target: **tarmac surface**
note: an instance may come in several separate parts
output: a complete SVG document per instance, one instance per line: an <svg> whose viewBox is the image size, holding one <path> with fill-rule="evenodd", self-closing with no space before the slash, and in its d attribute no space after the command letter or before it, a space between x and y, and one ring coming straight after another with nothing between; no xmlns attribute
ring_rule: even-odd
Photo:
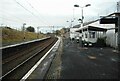
<svg viewBox="0 0 120 81"><path fill-rule="evenodd" d="M62 63L61 66L61 74L60 79L118 79L118 71L119 73L118 64L119 59L118 61L119 56L118 58L118 53L113 48L103 47L80 47L82 46L78 43L75 42L77 41L72 41L68 39L63 39L63 52L61 58Z"/></svg>

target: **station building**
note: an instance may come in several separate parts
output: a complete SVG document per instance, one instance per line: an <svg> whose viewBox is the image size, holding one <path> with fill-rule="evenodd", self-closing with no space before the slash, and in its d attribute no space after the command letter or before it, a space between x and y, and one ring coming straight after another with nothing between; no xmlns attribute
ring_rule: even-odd
<svg viewBox="0 0 120 81"><path fill-rule="evenodd" d="M94 21L88 22L89 23L84 23L83 28L80 27L80 25L77 25L70 29L70 30L74 31L74 33L72 32L70 32L71 35L70 34L71 38L75 37L74 38L77 36L82 37L83 38L81 34L80 29L86 28L89 29L95 28L93 29L97 31L94 32L98 32L96 34L96 38L99 38L107 36L106 37L106 44L111 47L118 48L118 27L116 21L116 15L119 14L120 16L120 14L118 11L117 13L113 13L106 16L102 17L101 18ZM88 34L89 38L90 38L91 34L90 36L90 32L89 34L88 32L89 36ZM77 35L75 34L77 33L75 32L79 32L79 36L78 33L77 34ZM73 33L75 35L75 36L71 36ZM106 30L105 32L103 31ZM86 39L89 40L90 40L90 39ZM100 30L102 31L99 31Z"/></svg>

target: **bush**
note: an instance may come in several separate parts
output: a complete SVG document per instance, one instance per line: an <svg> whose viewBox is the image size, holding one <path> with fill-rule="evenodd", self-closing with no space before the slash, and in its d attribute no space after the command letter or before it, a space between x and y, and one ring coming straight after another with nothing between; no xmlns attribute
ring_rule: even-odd
<svg viewBox="0 0 120 81"><path fill-rule="evenodd" d="M106 46L106 38L105 37L103 38L98 38L96 44L96 46L101 46L99 47L103 46Z"/></svg>
<svg viewBox="0 0 120 81"><path fill-rule="evenodd" d="M30 32L35 32L35 31L34 27L30 26L29 27L25 29Z"/></svg>

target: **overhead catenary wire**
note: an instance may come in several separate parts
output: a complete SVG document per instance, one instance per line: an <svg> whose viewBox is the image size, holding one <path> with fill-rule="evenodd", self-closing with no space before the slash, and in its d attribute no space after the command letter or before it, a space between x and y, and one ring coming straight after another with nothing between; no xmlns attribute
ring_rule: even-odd
<svg viewBox="0 0 120 81"><path fill-rule="evenodd" d="M40 17L37 16L32 12L26 8L16 0L14 0L15 2L27 11L32 15L36 17L38 19ZM48 24L44 22L43 22L40 18L39 20L45 24Z"/></svg>
<svg viewBox="0 0 120 81"><path fill-rule="evenodd" d="M16 23L18 22L21 23L21 22L11 19L2 17L0 17L2 19L6 19L4 20Z"/></svg>
<svg viewBox="0 0 120 81"><path fill-rule="evenodd" d="M40 16L40 18L41 16L43 20L45 18L43 17L42 16L38 11L38 10L35 9L31 3L30 3L26 0L25 0L31 8L33 8ZM49 24L49 22L48 21L44 21L44 22Z"/></svg>
<svg viewBox="0 0 120 81"><path fill-rule="evenodd" d="M18 23L22 23L23 21L23 19L21 19L18 17L8 12L6 12L8 11L3 8L1 8L0 12L1 10L1 15L0 16L1 22L0 23L4 24L2 23L7 24L9 23L7 22L12 22L17 24Z"/></svg>
<svg viewBox="0 0 120 81"><path fill-rule="evenodd" d="M0 17L0 19L5 20L7 22L2 22L1 27L4 25L4 26L8 26L14 28L12 29L21 30L17 28L18 27L13 26L13 23L19 24L17 23L21 24L21 22L11 19L2 17ZM10 22L11 23L12 21L12 24L7 24Z"/></svg>
<svg viewBox="0 0 120 81"><path fill-rule="evenodd" d="M4 16L4 14L6 18L8 15L10 19L11 17L12 21L14 19L22 22L26 20L24 20L22 19L9 13L5 11L2 12L6 12L2 15ZM13 19L13 17L14 17L14 18Z"/></svg>

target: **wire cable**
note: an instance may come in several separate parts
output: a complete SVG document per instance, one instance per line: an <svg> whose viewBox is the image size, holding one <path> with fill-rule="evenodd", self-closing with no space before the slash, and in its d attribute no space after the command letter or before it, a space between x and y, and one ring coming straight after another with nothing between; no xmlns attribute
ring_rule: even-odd
<svg viewBox="0 0 120 81"><path fill-rule="evenodd" d="M26 8L16 0L14 0L15 2L27 11L38 19L40 17L37 16L32 12ZM46 24L46 23L39 19L41 21L45 24Z"/></svg>
<svg viewBox="0 0 120 81"><path fill-rule="evenodd" d="M34 5L30 4L27 0L25 0L29 5L29 6L35 10L40 16L41 14L32 6ZM49 24L49 22L47 21L45 22ZM43 19L45 18L41 16Z"/></svg>

